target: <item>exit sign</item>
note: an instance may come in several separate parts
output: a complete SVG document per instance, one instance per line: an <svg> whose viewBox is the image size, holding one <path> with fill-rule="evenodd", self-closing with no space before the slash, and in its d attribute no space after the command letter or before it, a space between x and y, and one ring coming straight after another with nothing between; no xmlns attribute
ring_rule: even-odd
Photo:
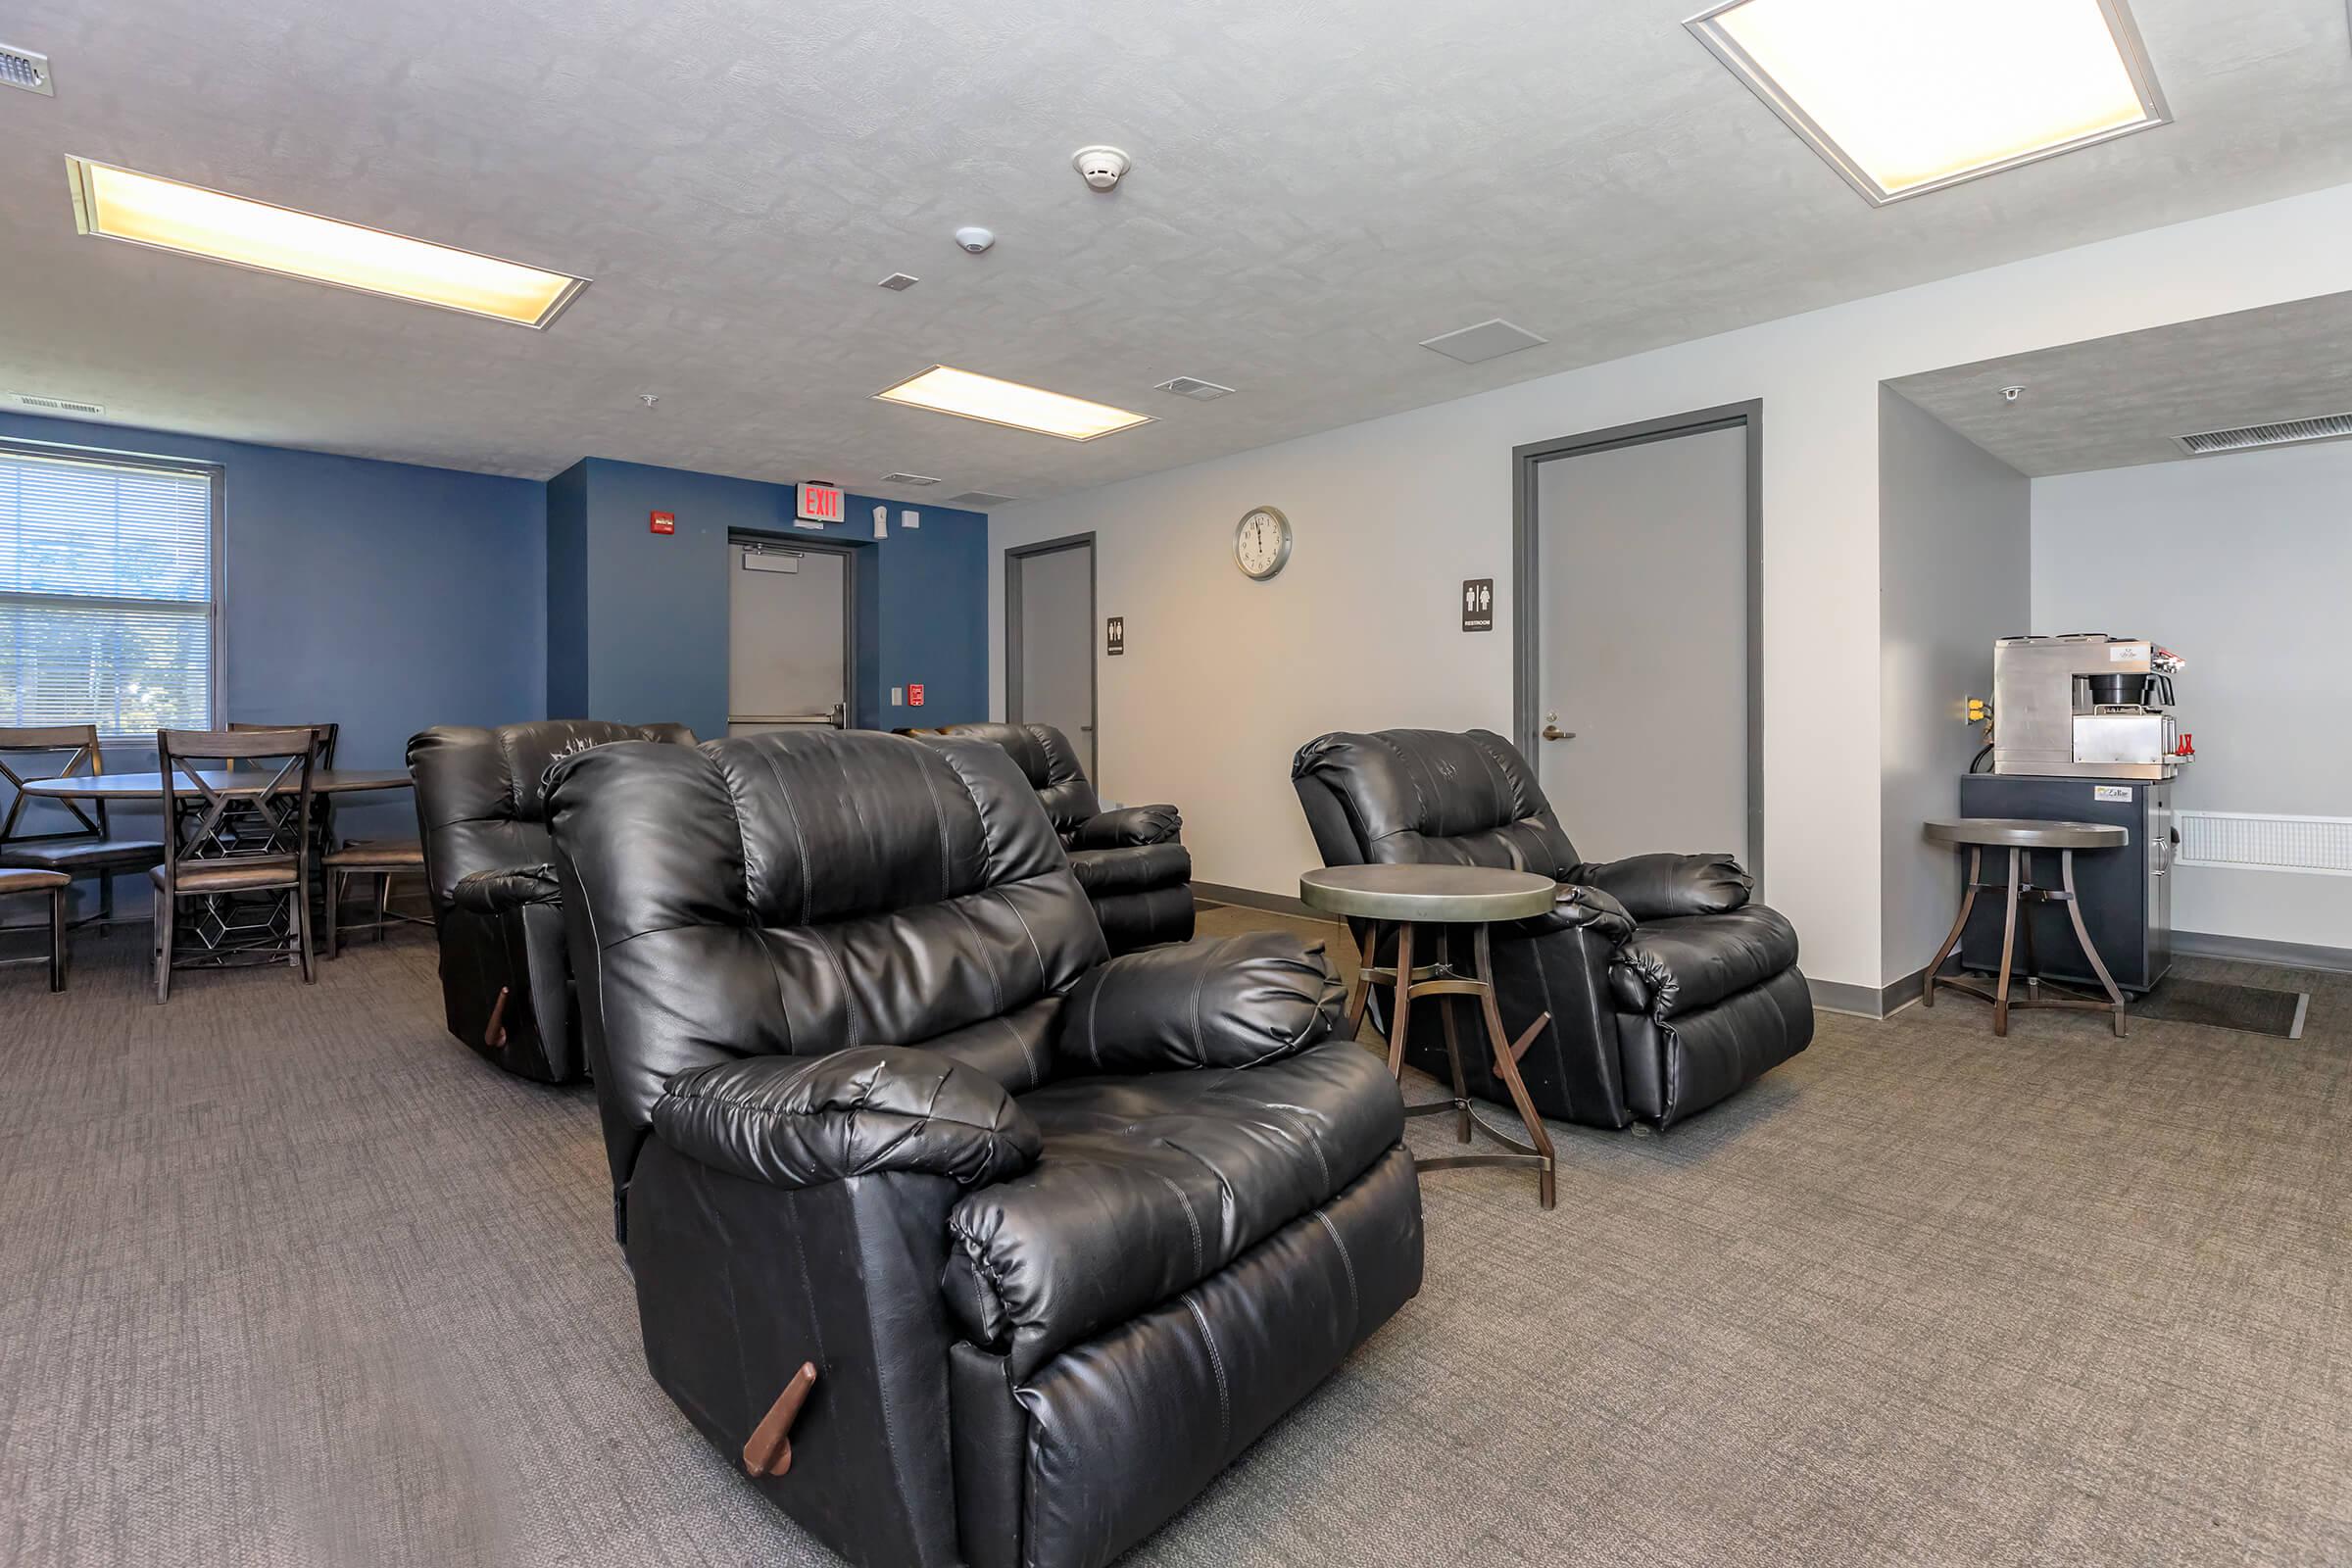
<svg viewBox="0 0 2352 1568"><path fill-rule="evenodd" d="M841 522L846 518L846 499L843 490L838 486L816 481L805 481L798 486L797 521L819 525Z"/></svg>

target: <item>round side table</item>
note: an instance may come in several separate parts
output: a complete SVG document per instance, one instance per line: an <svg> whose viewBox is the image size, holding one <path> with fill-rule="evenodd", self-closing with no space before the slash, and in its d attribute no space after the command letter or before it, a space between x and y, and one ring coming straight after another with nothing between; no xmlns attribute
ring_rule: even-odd
<svg viewBox="0 0 2352 1568"><path fill-rule="evenodd" d="M2126 1004L2086 930L2074 881L2073 857L2077 850L2100 851L2129 847L2130 831L2118 824L1987 817L1935 820L1924 823L1924 837L1931 843L1970 851L1967 884L1953 928L1926 971L1922 1006L1932 1007L1938 985L1992 1003L1995 1035L2005 1036L2011 1008L2049 1007L2109 1012L2118 1039L2126 1035ZM2069 991L2039 976L2030 922L2021 926L2018 915L2020 902L2063 904L2077 938L2105 994L2104 1001ZM2001 960L1996 985L1992 991L1938 972L1959 946L1980 891L2005 891ZM2034 885L2031 856L2036 851L2057 851L2060 857L2060 886L2054 889ZM1983 853L1986 848L2007 849L2007 874L2002 884L1984 884L1981 878ZM2012 966L2021 929L2024 935L2027 997L2011 999ZM2062 994L2048 999L2040 994L2044 986Z"/></svg>
<svg viewBox="0 0 2352 1568"><path fill-rule="evenodd" d="M1383 864L1326 868L1301 875L1299 898L1316 910L1365 921L1357 977L1350 990L1345 1022L1346 1038L1355 1039L1374 984L1394 988L1388 1038L1390 1071L1400 1077L1415 999L1437 998L1451 1070L1451 1098L1405 1107L1407 1116L1455 1113L1457 1142L1469 1143L1473 1127L1510 1152L1415 1159L1417 1169L1495 1164L1535 1166L1538 1172L1540 1203L1547 1210L1555 1205L1554 1148L1524 1087L1518 1061L1550 1019L1541 1014L1514 1043L1505 1036L1494 989L1490 932L1491 922L1529 918L1551 910L1557 888L1553 878L1510 869L1440 864ZM1506 1087L1528 1134L1524 1142L1496 1129L1475 1113L1465 1087L1459 1042L1450 999L1475 1000L1482 1018L1496 1076ZM1396 929L1396 956L1393 966L1375 963L1383 924ZM1471 939L1468 968L1459 963L1458 939L1466 928ZM1416 966L1417 930L1432 960Z"/></svg>

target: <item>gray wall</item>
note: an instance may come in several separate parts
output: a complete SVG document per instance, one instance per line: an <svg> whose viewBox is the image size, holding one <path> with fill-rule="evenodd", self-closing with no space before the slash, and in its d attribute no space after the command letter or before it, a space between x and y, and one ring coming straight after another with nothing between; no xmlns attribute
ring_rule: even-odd
<svg viewBox="0 0 2352 1568"><path fill-rule="evenodd" d="M1991 643L2029 628L2031 486L2025 477L1892 391L1880 388L1882 976L1886 982L1909 974L1926 964L1953 919L1963 876L1958 857L1921 842L1921 821L1957 813L1957 781L1981 744L1981 727L1963 722L1967 696L1990 697Z"/></svg>
<svg viewBox="0 0 2352 1568"><path fill-rule="evenodd" d="M2105 630L2156 639L2185 657L2187 667L2178 683L2180 727L2193 734L2199 755L2176 786L2180 809L2352 816L2352 728L2342 717L2344 626L2352 606L2352 444L2341 443L2058 476L2033 480L2033 599L2034 631ZM2352 877L2184 866L2177 872L2174 917L2180 930L2352 949Z"/></svg>

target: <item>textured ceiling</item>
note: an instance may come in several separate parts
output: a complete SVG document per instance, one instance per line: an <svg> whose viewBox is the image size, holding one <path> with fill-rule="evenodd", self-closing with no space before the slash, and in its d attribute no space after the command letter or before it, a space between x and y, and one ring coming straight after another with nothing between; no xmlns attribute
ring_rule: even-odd
<svg viewBox="0 0 2352 1568"><path fill-rule="evenodd" d="M590 454L773 479L818 474L868 489L894 468L1024 498L1098 484L2007 260L2352 179L2352 63L2342 0L2137 0L2134 10L2179 123L1881 211L1869 208L1679 25L1700 0L1364 0L1343 8L1293 0L951 0L782 5L754 0L404 0L375 6L297 0L16 0L0 18L0 39L53 55L57 95L0 94L0 388L97 401L122 422L535 476ZM71 152L593 276L594 286L544 335L74 236L61 155ZM939 360L1146 411L1159 422L1082 446L871 403L870 393ZM1499 315L1550 339L1547 346L1470 368L1416 347L1420 339ZM1066 159L1092 141L1126 147L1137 168L1114 195L1089 193ZM1241 389L1205 405L1151 390L1181 373ZM1000 232L994 253L964 257L949 236L969 221ZM923 279L904 294L873 286L902 269Z"/></svg>
<svg viewBox="0 0 2352 1568"><path fill-rule="evenodd" d="M2113 336L1906 377L1888 385L2025 475L2037 476L2183 460L2180 435L2352 411L2352 294L2341 293ZM2015 405L2002 401L1999 390L2014 384L2027 388Z"/></svg>

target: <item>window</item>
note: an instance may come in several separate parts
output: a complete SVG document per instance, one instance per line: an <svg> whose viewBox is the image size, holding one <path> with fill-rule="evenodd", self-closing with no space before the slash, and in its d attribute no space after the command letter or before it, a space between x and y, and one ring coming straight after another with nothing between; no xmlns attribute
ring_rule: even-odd
<svg viewBox="0 0 2352 1568"><path fill-rule="evenodd" d="M215 712L220 470L206 466L0 444L0 727L95 723L104 736L150 736L161 727L210 728Z"/></svg>

